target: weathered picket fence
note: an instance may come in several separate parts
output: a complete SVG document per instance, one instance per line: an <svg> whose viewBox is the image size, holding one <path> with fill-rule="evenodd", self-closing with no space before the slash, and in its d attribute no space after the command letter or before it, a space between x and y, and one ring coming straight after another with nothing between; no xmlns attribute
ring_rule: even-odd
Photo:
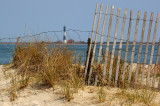
<svg viewBox="0 0 160 106"><path fill-rule="evenodd" d="M133 13L132 9L130 12L130 16L129 18L125 17L127 16L127 9L125 9L124 13L124 17L120 16L120 8L118 8L117 15L114 15L114 6L111 7L111 11L109 15L108 11L109 13L109 7L107 4L106 8L105 13L102 13L103 4L101 4L99 13L98 11L98 5L97 3L96 7L93 25L90 41L89 47L88 48L88 52L86 60L85 69L85 79L87 76L87 83L91 85L91 79L95 56L96 48L97 44L99 44L98 59L97 63L95 64L101 65L102 49L104 34L106 27L106 21L109 16L110 16L108 28L107 41L105 51L105 56L104 54L105 59L103 65L103 80L107 80L109 82L111 81L112 73L113 63L115 56L115 49L117 41L117 37L119 22L119 18L123 18L122 26L119 44L117 65L116 66L116 72L114 85L116 88L119 74L119 66L121 58L123 40L125 24L127 18L129 21L129 25L128 29L127 38L125 45L126 45L125 52L125 56L123 60L124 62L123 67L123 71L121 79L123 82L125 77L126 69L127 65L129 64L129 69L128 82L127 84L129 88L131 85L131 78L133 70L133 62L134 58L135 48L137 42L136 40L138 31L139 21L140 20L143 20L141 35L140 43L138 43L139 47L138 57L137 62L137 67L136 67L134 83L132 86L135 87L137 86L137 82L139 73L139 68L141 64L143 64L142 70L141 77L140 85L150 86L150 82L152 79L152 83L151 87L155 87L155 83L157 72L157 66L159 61L160 49L160 44L159 42L159 47L157 55L156 60L153 76L154 77L150 78L152 62L154 50L156 35L158 27L159 20L160 14L157 14L157 16L156 21L153 20L154 13L152 12L149 20L146 19L147 15L147 12L144 12L144 18L140 19L140 11L138 11L137 18L135 19L136 21L134 36L134 38L132 42L130 42L130 35L133 22ZM105 73L107 72L106 70L109 52L109 47L111 42L110 40L111 36L111 32L113 16L116 16L115 30L114 35L113 46L111 54L111 58L109 66L109 73ZM149 26L147 40L145 54L143 63L141 63L140 62L141 55L143 42L146 23L146 21L149 21ZM145 69L147 57L148 52L149 44L151 44L151 54L150 59L147 70L146 79L146 84L144 84L144 78L146 70ZM128 48L130 43L132 43L132 49L131 58L129 63L127 61L128 52ZM148 42L150 41L152 25L153 21L155 22L155 29L154 27L153 39L152 43ZM102 32L103 33L99 34L99 30L102 14L104 15L104 19L102 28ZM99 81L98 75L96 75L94 84L97 85L98 79ZM101 43L97 43L98 34L99 35L101 35L100 42ZM99 15L98 22L96 25L97 15L98 13ZM160 75L159 78L159 84L158 88L160 89ZM94 34L95 34L95 39L93 43L93 40ZM97 24L97 28L95 33L95 27ZM91 59L90 55L91 56L93 57Z"/></svg>

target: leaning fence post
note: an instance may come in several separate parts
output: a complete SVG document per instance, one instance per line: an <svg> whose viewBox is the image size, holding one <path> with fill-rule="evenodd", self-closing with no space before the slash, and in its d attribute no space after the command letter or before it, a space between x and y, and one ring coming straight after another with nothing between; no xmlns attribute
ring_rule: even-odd
<svg viewBox="0 0 160 106"><path fill-rule="evenodd" d="M85 76L84 76L86 80L86 78L88 66L90 55L92 44L93 37L95 26L96 20L98 9L98 4L97 2L96 7L94 19L93 26L92 30L90 43L88 51L87 58L85 66Z"/></svg>
<svg viewBox="0 0 160 106"><path fill-rule="evenodd" d="M133 45L131 57L131 62L129 71L128 84L128 88L130 85L131 77L132 73L132 69L134 57L135 48L137 35L139 22L140 16L140 11L138 11L137 19L136 24L134 38Z"/></svg>
<svg viewBox="0 0 160 106"><path fill-rule="evenodd" d="M155 82L157 71L157 67L159 59L160 51L160 38L159 40L159 44L157 56L155 66L153 79L152 84L153 89L154 88Z"/></svg>
<svg viewBox="0 0 160 106"><path fill-rule="evenodd" d="M155 26L153 38L151 52L150 61L149 64L147 77L146 84L147 87L149 84L150 74L152 62L154 49L155 44L155 40L158 26L159 18L160 15L158 14L157 13L157 17Z"/></svg>
<svg viewBox="0 0 160 106"><path fill-rule="evenodd" d="M111 9L110 18L109 23L108 34L107 39L107 43L105 53L106 51L105 56L104 69L103 74L103 78L105 81L106 77L106 68L108 55L109 50L110 38L111 34L112 22L113 16L114 6L112 6Z"/></svg>
<svg viewBox="0 0 160 106"><path fill-rule="evenodd" d="M152 11L150 18L150 20L148 32L147 41L145 53L143 65L142 71L141 82L141 87L143 84L143 82L145 69L147 57L148 52L149 42L151 34L152 25L153 21L153 17L154 13Z"/></svg>
<svg viewBox="0 0 160 106"><path fill-rule="evenodd" d="M115 87L117 87L117 83L118 77L119 67L121 56L122 45L124 32L125 25L127 12L127 9L125 9L123 20L122 28L120 41L118 54L118 58L117 63L116 72L115 83Z"/></svg>
<svg viewBox="0 0 160 106"><path fill-rule="evenodd" d="M104 34L106 23L108 13L109 7L108 5L107 5L104 18L103 24L101 37L99 50L98 59L98 66L99 68L101 58L102 50L103 40ZM95 79L95 87L97 85L98 75L98 74L97 72ZM99 71L98 69L97 71Z"/></svg>
<svg viewBox="0 0 160 106"><path fill-rule="evenodd" d="M88 76L90 68L90 66L92 55L91 56L92 52L91 54L92 50L92 48L90 54L89 52L90 56L89 54L90 58L89 59L89 64L88 65L86 77L85 81L88 81ZM89 46L91 42L90 43L91 39L89 38L88 37L87 46L87 55L89 51Z"/></svg>
<svg viewBox="0 0 160 106"><path fill-rule="evenodd" d="M90 84L91 77L92 71L92 66L94 61L94 57L96 49L97 38L98 36L100 23L101 17L102 12L103 4L101 4L99 15L98 22L97 26L95 39L94 43L93 52L92 54L91 65L89 73L88 84Z"/></svg>
<svg viewBox="0 0 160 106"><path fill-rule="evenodd" d="M116 25L115 32L113 45L111 57L110 67L109 72L109 78L108 79L110 84L112 73L113 61L114 61L115 49L117 37L118 30L119 18L120 12L120 8L118 8L117 17L116 21Z"/></svg>
<svg viewBox="0 0 160 106"><path fill-rule="evenodd" d="M127 62L125 61L127 61L128 49L129 42L131 30L132 23L133 11L132 9L130 12L130 20L128 30L127 40L126 45L125 53L124 62L123 71L122 78L122 82L124 82L125 74Z"/></svg>
<svg viewBox="0 0 160 106"><path fill-rule="evenodd" d="M99 50L98 59L98 64L100 64L100 62L101 58L100 58L102 53L102 49L103 41L104 34L106 23L108 12L109 6L107 5L104 19L103 24L101 37Z"/></svg>
<svg viewBox="0 0 160 106"><path fill-rule="evenodd" d="M147 12L145 12L144 15L143 23L141 35L140 45L139 50L137 62L137 67L135 77L135 81L134 86L135 88L137 84L137 80L139 71L139 67L141 55L143 42L144 34L146 22Z"/></svg>

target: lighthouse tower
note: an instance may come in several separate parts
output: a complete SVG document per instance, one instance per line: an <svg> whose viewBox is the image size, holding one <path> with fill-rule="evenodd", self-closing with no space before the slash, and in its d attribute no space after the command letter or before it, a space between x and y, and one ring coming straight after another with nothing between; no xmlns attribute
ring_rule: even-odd
<svg viewBox="0 0 160 106"><path fill-rule="evenodd" d="M64 33L63 42L66 43L67 43L66 36L66 27L64 25Z"/></svg>

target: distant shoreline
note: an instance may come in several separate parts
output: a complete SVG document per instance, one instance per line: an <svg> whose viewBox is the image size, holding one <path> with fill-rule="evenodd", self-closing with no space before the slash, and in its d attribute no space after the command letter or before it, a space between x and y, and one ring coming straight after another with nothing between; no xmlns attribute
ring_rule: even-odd
<svg viewBox="0 0 160 106"><path fill-rule="evenodd" d="M75 43L77 42L71 43L65 43L67 44L61 43L48 42L44 42L45 44L49 44L60 45L87 45L87 43ZM7 44L5 45L10 44L18 44L15 42L1 42L0 45L2 44L4 45ZM141 42L136 42L136 45L139 45L140 43ZM155 45L158 45L159 43L160 42L155 42ZM133 44L133 42L129 42L129 45ZM148 42L144 42L143 45L146 45L147 43ZM104 42L103 45L106 45L108 43ZM123 45L128 43L125 42L122 43ZM116 42L116 44L120 44L120 42ZM113 44L113 42L110 42L110 44ZM152 42L149 42L149 44L152 44ZM100 43L97 43L97 45L100 45ZM26 43L30 43L32 42L28 42ZM40 43L39 41L38 43Z"/></svg>

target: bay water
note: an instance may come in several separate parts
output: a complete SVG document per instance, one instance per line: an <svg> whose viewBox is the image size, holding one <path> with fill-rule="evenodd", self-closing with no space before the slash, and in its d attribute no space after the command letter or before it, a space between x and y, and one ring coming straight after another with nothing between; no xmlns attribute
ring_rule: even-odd
<svg viewBox="0 0 160 106"><path fill-rule="evenodd" d="M14 44L0 44L0 65L4 64L8 64L11 63L12 59L13 59L14 51L16 47L16 45ZM86 59L87 51L87 45L85 44L81 44L77 45L67 45L68 49L75 51L75 55L79 57L81 57L81 61L83 65L84 64ZM153 58L152 63L155 64L158 51L158 45L155 45L154 50ZM136 63L138 58L139 49L139 45L137 45L135 46L135 50L134 61L132 62ZM146 45L143 45L142 48L142 50L140 62L143 63L144 61L145 52L146 48ZM146 63L149 64L151 53L151 51L152 45L149 45L147 57L147 59ZM134 46L130 45L129 44L128 51L129 51L128 54L127 61L129 62L131 58L132 48ZM126 45L123 45L122 48L121 59L124 59L125 53L125 51ZM97 45L96 49L95 60L97 60L98 56L99 45ZM119 54L118 53L119 47L119 45L116 45L115 55ZM110 53L112 50L112 46L114 45L110 45L109 48ZM103 51L105 51L106 45L103 45ZM159 61L160 63L160 59L159 57ZM54 45L53 48L55 47Z"/></svg>

